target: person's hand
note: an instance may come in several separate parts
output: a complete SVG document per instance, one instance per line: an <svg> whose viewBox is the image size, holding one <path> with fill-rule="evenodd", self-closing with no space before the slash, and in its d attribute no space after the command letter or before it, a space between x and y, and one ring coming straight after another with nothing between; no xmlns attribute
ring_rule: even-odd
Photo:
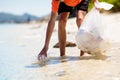
<svg viewBox="0 0 120 80"><path fill-rule="evenodd" d="M47 50L48 50L45 46L38 55L38 60L45 60L45 57L47 57Z"/></svg>
<svg viewBox="0 0 120 80"><path fill-rule="evenodd" d="M100 7L99 1L98 0L94 0L94 7L98 10L102 9Z"/></svg>
<svg viewBox="0 0 120 80"><path fill-rule="evenodd" d="M98 0L94 0L94 2L98 2Z"/></svg>

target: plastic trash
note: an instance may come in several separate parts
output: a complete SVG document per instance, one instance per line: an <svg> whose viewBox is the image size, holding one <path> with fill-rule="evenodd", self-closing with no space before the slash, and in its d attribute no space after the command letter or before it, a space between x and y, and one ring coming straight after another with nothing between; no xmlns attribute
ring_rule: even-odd
<svg viewBox="0 0 120 80"><path fill-rule="evenodd" d="M99 8L103 8L105 10L109 10L114 6L111 4L109 4L105 2L95 2L95 7Z"/></svg>
<svg viewBox="0 0 120 80"><path fill-rule="evenodd" d="M112 8L113 6L113 5L103 2L96 2L95 4L95 8L94 6L91 11L87 14L82 24L81 25L81 26L76 35L76 43L79 49L85 52L88 52L92 54L92 55L96 55L101 53L105 53L110 47L109 41L105 36L104 32L105 26L102 24L101 15L98 8L102 8L106 10L108 10Z"/></svg>

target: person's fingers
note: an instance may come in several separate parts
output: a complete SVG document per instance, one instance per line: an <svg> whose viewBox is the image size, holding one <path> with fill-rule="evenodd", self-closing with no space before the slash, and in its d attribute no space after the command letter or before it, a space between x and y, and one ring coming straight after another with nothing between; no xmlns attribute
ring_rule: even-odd
<svg viewBox="0 0 120 80"><path fill-rule="evenodd" d="M45 54L45 57L47 57L47 54Z"/></svg>
<svg viewBox="0 0 120 80"><path fill-rule="evenodd" d="M42 58L43 55L40 56L40 61L43 61L43 56Z"/></svg>
<svg viewBox="0 0 120 80"><path fill-rule="evenodd" d="M38 55L38 60L40 60L40 55Z"/></svg>
<svg viewBox="0 0 120 80"><path fill-rule="evenodd" d="M43 55L39 54L38 56L38 60L41 60L41 56Z"/></svg>
<svg viewBox="0 0 120 80"><path fill-rule="evenodd" d="M38 58L39 61L44 61L45 59L45 55L39 55Z"/></svg>
<svg viewBox="0 0 120 80"><path fill-rule="evenodd" d="M43 61L43 59L41 55L40 60L42 63Z"/></svg>
<svg viewBox="0 0 120 80"><path fill-rule="evenodd" d="M46 58L46 56L43 56L43 60L47 59Z"/></svg>

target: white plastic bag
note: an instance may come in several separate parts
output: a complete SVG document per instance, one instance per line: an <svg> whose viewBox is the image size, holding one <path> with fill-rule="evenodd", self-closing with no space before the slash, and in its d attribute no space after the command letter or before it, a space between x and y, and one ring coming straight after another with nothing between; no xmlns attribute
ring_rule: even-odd
<svg viewBox="0 0 120 80"><path fill-rule="evenodd" d="M76 43L79 49L80 49L85 52L88 52L94 55L101 54L99 53L104 53L105 51L109 49L110 45L109 46L109 42L106 38L105 40L104 34L104 30L105 26L102 25L101 19L101 15L99 11L97 8L103 8L103 9L107 10L113 7L111 6L113 5L103 2L98 2L94 5L97 7L96 9L95 6L86 16L82 24L81 25L81 26L77 33L76 38Z"/></svg>
<svg viewBox="0 0 120 80"><path fill-rule="evenodd" d="M95 2L95 6L98 8L103 8L105 10L109 10L114 6L111 4L109 4L105 2Z"/></svg>

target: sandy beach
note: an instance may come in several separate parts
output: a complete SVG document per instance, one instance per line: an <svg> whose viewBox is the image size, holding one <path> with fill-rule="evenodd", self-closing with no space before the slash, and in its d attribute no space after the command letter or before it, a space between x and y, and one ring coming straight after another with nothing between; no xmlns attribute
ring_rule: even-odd
<svg viewBox="0 0 120 80"><path fill-rule="evenodd" d="M59 55L59 48L53 48L53 46L58 42L57 29L58 31L57 24L58 22L56 21L55 29L54 30L51 40L48 52L48 60L43 64L42 64L37 60L37 56L44 44L46 30L47 26L47 22L43 22L38 24L19 24L14 27L10 28L1 28L0 33L2 37L0 37L0 65L0 80L120 80L120 36L119 38L120 32L120 13L112 13L110 14L102 14L104 23L107 24L106 30L111 44L111 48L106 52L106 59L102 60L103 59L97 59L87 54L82 57L79 56L79 50L76 45L76 47L66 47L66 57L62 59ZM67 34L67 41L75 42L75 36L77 31L77 27L75 23L75 18L73 18L68 20L67 27L66 26Z"/></svg>

